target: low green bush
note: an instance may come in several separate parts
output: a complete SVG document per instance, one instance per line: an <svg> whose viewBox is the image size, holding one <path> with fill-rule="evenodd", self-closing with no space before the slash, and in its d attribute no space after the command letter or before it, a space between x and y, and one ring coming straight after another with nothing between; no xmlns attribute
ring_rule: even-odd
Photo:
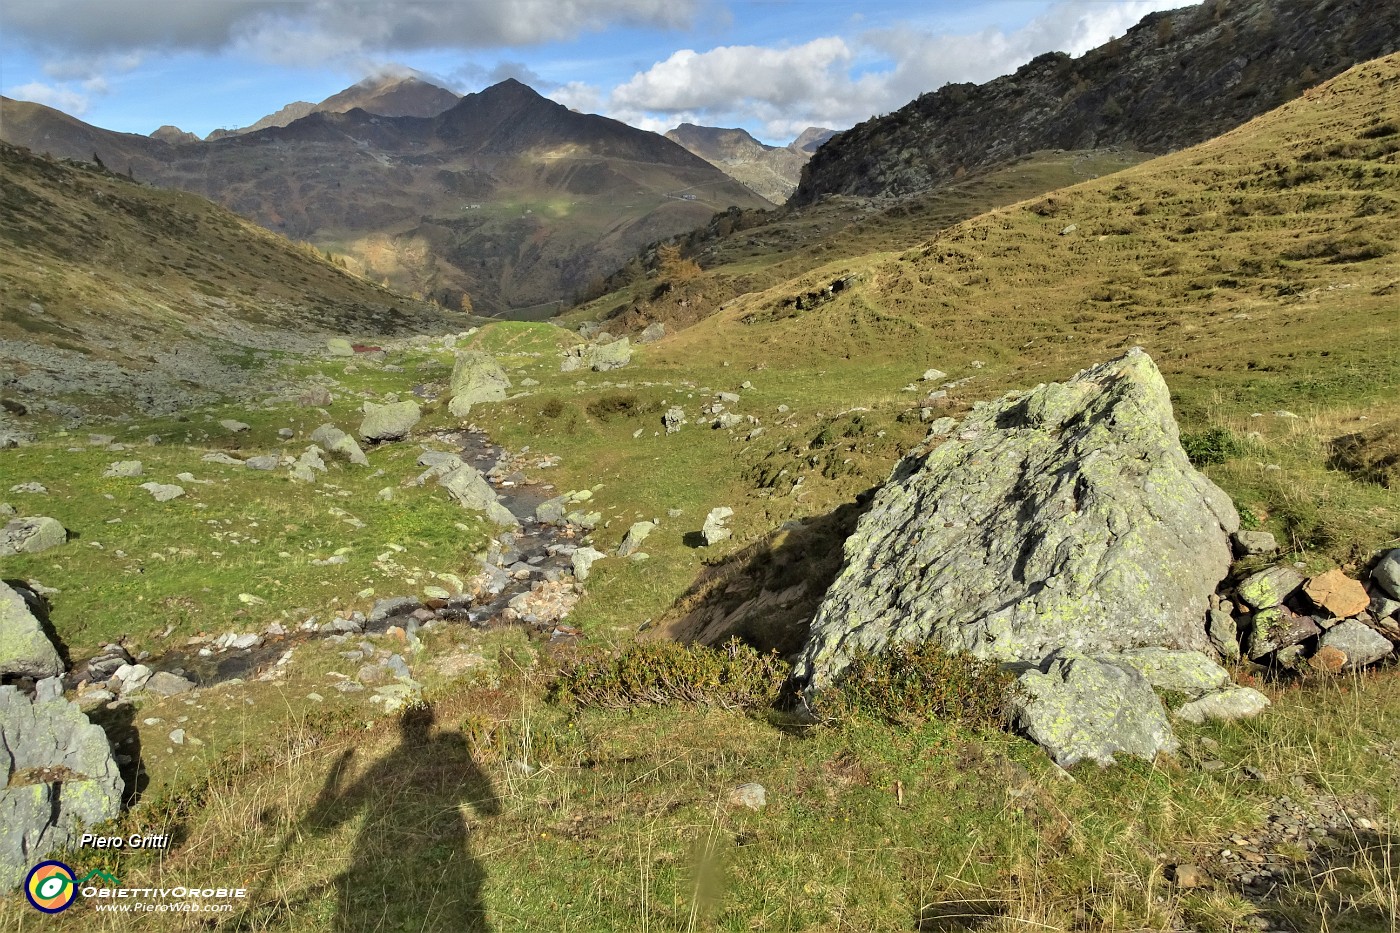
<svg viewBox="0 0 1400 933"><path fill-rule="evenodd" d="M787 666L774 654L763 654L733 638L719 649L668 642L637 643L617 652L599 652L582 655L562 670L550 689L550 700L563 706L621 709L639 705L693 704L729 708L754 708L773 705L788 674Z"/></svg>
<svg viewBox="0 0 1400 933"><path fill-rule="evenodd" d="M931 720L963 722L978 726L998 726L1003 722L1005 705L1015 678L996 663L966 654L953 654L934 642L914 643L901 642L875 653L863 652L857 655L833 688L818 696L817 711L823 718L846 719L857 716L908 727Z"/></svg>
<svg viewBox="0 0 1400 933"><path fill-rule="evenodd" d="M1242 442L1230 431L1222 427L1213 427L1200 432L1182 434L1181 444L1192 464L1198 468L1214 464L1218 464L1243 454L1244 450Z"/></svg>

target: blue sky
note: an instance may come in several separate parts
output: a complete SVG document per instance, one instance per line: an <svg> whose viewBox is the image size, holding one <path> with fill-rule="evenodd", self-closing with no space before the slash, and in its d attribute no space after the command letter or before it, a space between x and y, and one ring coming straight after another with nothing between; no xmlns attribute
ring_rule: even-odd
<svg viewBox="0 0 1400 933"><path fill-rule="evenodd" d="M104 128L145 134L167 123L203 136L215 128L245 126L295 100L319 101L373 73L408 71L464 94L512 76L567 105L660 132L682 122L743 127L768 142L785 143L810 124L842 129L950 82L990 80L1044 51L1083 52L1123 32L1149 12L1189 5L1183 0L868 0L860 5L826 0L203 0L17 0L0 5L0 94L50 105Z"/></svg>

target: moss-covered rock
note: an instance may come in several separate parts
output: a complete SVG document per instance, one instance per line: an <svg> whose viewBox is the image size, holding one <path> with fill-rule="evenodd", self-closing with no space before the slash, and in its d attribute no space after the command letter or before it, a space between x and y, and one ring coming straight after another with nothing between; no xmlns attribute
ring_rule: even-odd
<svg viewBox="0 0 1400 933"><path fill-rule="evenodd" d="M7 675L43 678L63 675L64 666L57 650L22 596L7 584L0 582L0 675Z"/></svg>

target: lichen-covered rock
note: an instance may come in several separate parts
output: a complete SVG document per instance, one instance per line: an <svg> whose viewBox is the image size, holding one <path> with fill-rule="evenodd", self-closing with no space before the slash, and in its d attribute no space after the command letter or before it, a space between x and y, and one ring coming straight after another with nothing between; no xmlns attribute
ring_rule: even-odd
<svg viewBox="0 0 1400 933"><path fill-rule="evenodd" d="M312 434L310 440L331 455L347 461L355 465L368 466L370 462L354 438L333 424L328 423L320 426Z"/></svg>
<svg viewBox="0 0 1400 933"><path fill-rule="evenodd" d="M657 526L651 521L641 521L633 524L625 535L617 551L618 556L626 557L640 550L642 543Z"/></svg>
<svg viewBox="0 0 1400 933"><path fill-rule="evenodd" d="M1204 624L1209 597L1231 564L1230 536L1239 520L1228 496L1192 467L1180 445L1167 388L1152 360L1139 349L1082 372L1066 383L1048 385L975 409L956 435L935 446L917 449L901 461L845 545L845 567L822 602L794 676L809 689L827 686L859 649L876 650L893 641L937 640L949 650L1004 660L1039 660L1060 647L1089 654L1149 646L1211 651Z"/></svg>
<svg viewBox="0 0 1400 933"><path fill-rule="evenodd" d="M661 339L666 335L666 328L664 323L660 322L653 322L644 329L639 336L637 342L642 344L651 343Z"/></svg>
<svg viewBox="0 0 1400 933"><path fill-rule="evenodd" d="M1173 752L1179 747L1161 702L1146 679L1132 669L1092 658L1051 656L1041 667L1024 672L1016 681L1020 689L1011 695L1012 724L1047 751L1060 766L1067 767L1087 758L1103 765L1113 764L1115 753L1128 753L1151 761L1160 752Z"/></svg>
<svg viewBox="0 0 1400 933"><path fill-rule="evenodd" d="M1268 609L1279 606L1303 585L1304 579L1301 574L1289 567L1281 566L1273 566L1257 572L1244 579L1237 587L1237 596L1251 608L1258 610Z"/></svg>
<svg viewBox="0 0 1400 933"><path fill-rule="evenodd" d="M110 464L103 474L103 478L125 478L140 477L143 473L143 462L136 460L118 461Z"/></svg>
<svg viewBox="0 0 1400 933"><path fill-rule="evenodd" d="M1209 612L1207 618L1207 632L1212 644L1223 658L1229 661L1237 661L1240 657L1237 625L1231 612L1221 609L1216 609Z"/></svg>
<svg viewBox="0 0 1400 933"><path fill-rule="evenodd" d="M1347 657L1342 667L1343 671L1358 670L1387 657L1395 650L1389 640L1363 623L1353 620L1346 620L1336 625L1324 633L1319 641L1322 646L1339 650Z"/></svg>
<svg viewBox="0 0 1400 933"><path fill-rule="evenodd" d="M398 440L406 436L422 417L421 409L417 403L410 400L382 405L369 405L359 430L360 437L366 441L375 442Z"/></svg>
<svg viewBox="0 0 1400 933"><path fill-rule="evenodd" d="M68 533L62 523L51 517L41 516L12 519L0 529L0 557L23 553L39 553L66 543Z"/></svg>
<svg viewBox="0 0 1400 933"><path fill-rule="evenodd" d="M0 687L0 757L9 762L8 786L0 790L0 890L11 890L20 883L31 866L53 850L75 846L83 829L117 817L124 785L104 731L90 722L77 705L64 699L59 681L53 679L39 682L34 701L12 686Z"/></svg>
<svg viewBox="0 0 1400 933"><path fill-rule="evenodd" d="M1197 724L1201 724L1208 720L1231 721L1256 716L1270 705L1268 698L1255 689L1247 687L1231 687L1185 704L1173 714L1182 720Z"/></svg>
<svg viewBox="0 0 1400 933"><path fill-rule="evenodd" d="M0 675L24 676L39 679L63 675L65 669L59 654L23 596L7 584L0 582Z"/></svg>
<svg viewBox="0 0 1400 933"><path fill-rule="evenodd" d="M509 378L494 358L487 354L479 352L463 352L457 354L449 388L449 411L454 416L463 417L469 413L472 405L483 402L504 400L511 383Z"/></svg>
<svg viewBox="0 0 1400 933"><path fill-rule="evenodd" d="M1098 656L1099 660L1133 669L1144 676L1154 688L1174 691L1192 696L1199 696L1220 690L1229 683L1229 673L1212 659L1197 651L1183 651L1152 647L1126 650L1109 655Z"/></svg>
<svg viewBox="0 0 1400 933"><path fill-rule="evenodd" d="M1266 531L1258 531L1240 530L1234 534L1232 538L1239 553L1244 556L1266 555L1275 553L1278 549L1277 542L1273 534Z"/></svg>
<svg viewBox="0 0 1400 933"><path fill-rule="evenodd" d="M466 509L483 512L494 523L505 526L514 526L518 523L514 516L499 500L498 495L479 471L469 465L462 465L439 477L437 482Z"/></svg>
<svg viewBox="0 0 1400 933"><path fill-rule="evenodd" d="M1371 579L1391 598L1400 600L1400 547L1388 552L1377 564L1371 572Z"/></svg>
<svg viewBox="0 0 1400 933"><path fill-rule="evenodd" d="M354 357L354 352L353 346L349 340L345 338L328 338L327 343L327 351L330 356L337 357Z"/></svg>
<svg viewBox="0 0 1400 933"><path fill-rule="evenodd" d="M593 371L601 372L620 368L628 364L631 360L632 350L627 337L623 337L618 340L610 343L591 346L585 354L585 359Z"/></svg>
<svg viewBox="0 0 1400 933"><path fill-rule="evenodd" d="M150 493L156 502L166 502L186 495L183 487L173 484L162 484L154 482L140 484L140 488Z"/></svg>
<svg viewBox="0 0 1400 933"><path fill-rule="evenodd" d="M1245 652L1251 660L1260 660L1271 654L1294 646L1318 634L1320 629L1310 617L1296 614L1283 606L1274 606L1257 612L1250 618L1250 628L1245 647Z"/></svg>
<svg viewBox="0 0 1400 933"><path fill-rule="evenodd" d="M577 549L571 556L571 563L574 576L581 582L588 578L593 563L607 556L603 553L589 546L585 546Z"/></svg>

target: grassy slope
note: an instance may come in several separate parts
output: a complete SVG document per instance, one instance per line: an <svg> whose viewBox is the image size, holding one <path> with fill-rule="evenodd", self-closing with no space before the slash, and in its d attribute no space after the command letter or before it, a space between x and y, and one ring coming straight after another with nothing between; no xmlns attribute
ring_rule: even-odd
<svg viewBox="0 0 1400 933"><path fill-rule="evenodd" d="M541 671L527 669L491 688L440 690L436 751L400 749L391 725L340 732L324 724L230 739L234 752L211 782L179 775L126 820L126 828L174 828L186 842L162 859L133 855L107 861L126 881L241 879L255 887L259 909L245 916L247 929L469 928L460 912L484 905L494 929L935 929L945 908L1004 912L985 929L1242 929L1258 905L1225 885L1185 892L1166 885L1164 866L1193 859L1209 867L1234 833L1251 834L1280 795L1314 806L1341 800L1381 826L1354 830L1265 902L1294 929L1393 930L1400 924L1395 828L1400 696L1393 673L1335 684L1271 687L1276 709L1249 724L1180 729L1187 751L1177 763L1080 770L1063 782L1027 742L930 725L908 732L862 723L813 730L731 713L673 710L583 714L572 721L540 703ZM534 395L472 414L502 442L563 455L554 481L561 489L602 484L594 499L610 523L595 538L611 547L635 518L662 518L640 566L601 560L578 613L596 641L628 638L642 620L664 616L698 577L782 553L769 531L792 515L821 518L879 479L922 430L900 416L913 402L901 387L931 365L970 381L953 391L953 410L1011 387L1058 377L1135 343L1148 347L1167 372L1187 434L1222 425L1237 435L1238 451L1210 474L1311 564L1352 561L1400 535L1395 493L1326 469L1325 440L1358 424L1396 417L1397 361L1386 345L1398 272L1386 246L1396 240L1399 58L1369 64L1214 143L970 221L896 255L847 256L803 279L773 287L644 352L626 371L559 375L556 330L512 323L486 327L477 343L502 355L513 375L542 381ZM750 442L693 424L674 437L657 436L660 409L680 403L694 422L701 401L752 380L737 411L760 416L766 433ZM707 555L685 544L712 505L734 505L736 538ZM785 301L846 270L863 276L858 288L799 315ZM721 805L727 789L749 779L768 787L770 806L758 815ZM18 568L53 585L80 563L63 549ZM60 928L129 929L137 925L80 908L58 919ZM314 803L336 782L353 789L340 822ZM620 392L636 396L633 417L589 405ZM9 901L0 916L34 922ZM375 371L373 386L383 392L395 375ZM456 812L473 827L464 844Z"/></svg>

